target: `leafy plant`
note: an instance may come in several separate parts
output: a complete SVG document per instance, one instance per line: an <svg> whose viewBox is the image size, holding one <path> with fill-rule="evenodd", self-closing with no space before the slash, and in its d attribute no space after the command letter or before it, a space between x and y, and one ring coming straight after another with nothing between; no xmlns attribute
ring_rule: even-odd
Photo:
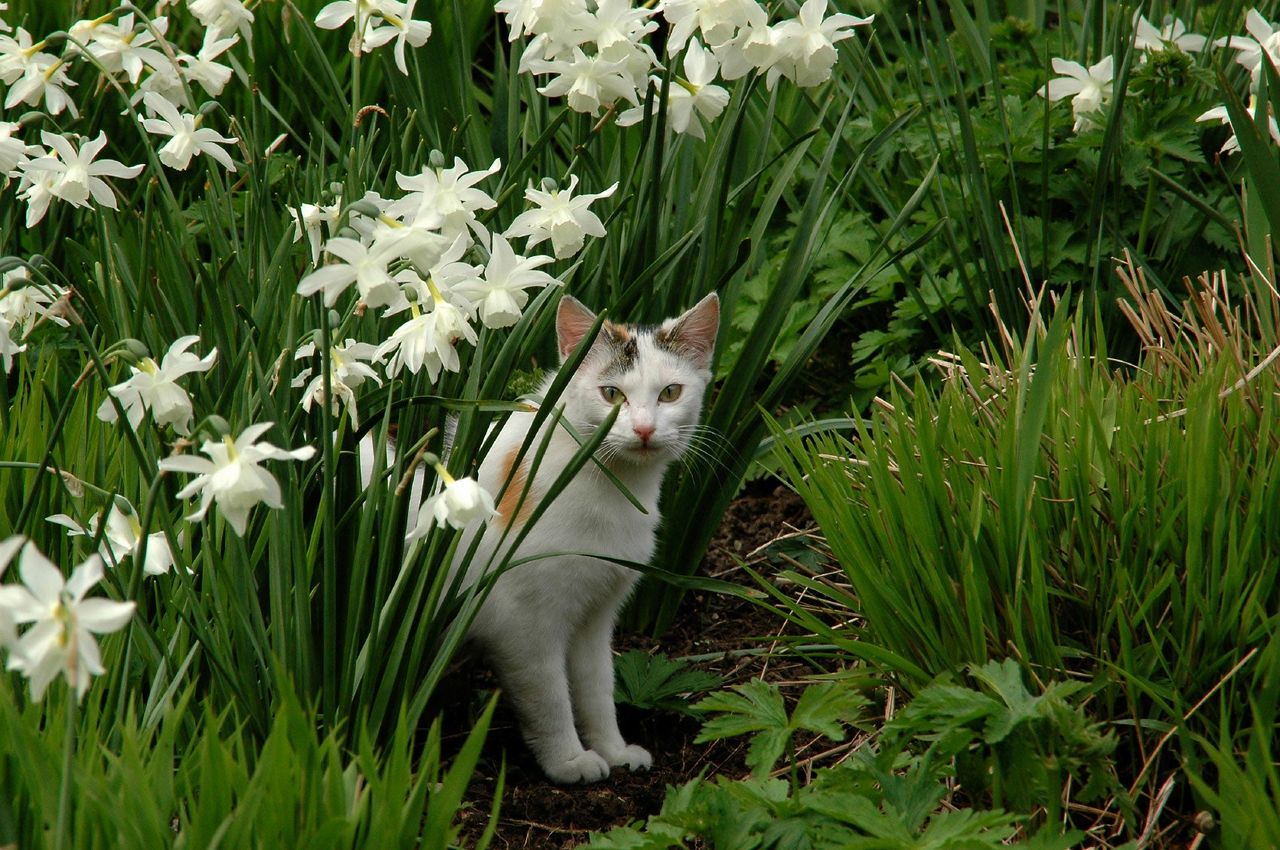
<svg viewBox="0 0 1280 850"><path fill-rule="evenodd" d="M615 658L614 667L616 681L615 702L647 710L663 710L686 714L696 714L689 701L691 695L708 691L721 686L722 678L717 674L693 668L686 662L672 659L661 653L650 653L640 650L631 650Z"/></svg>
<svg viewBox="0 0 1280 850"><path fill-rule="evenodd" d="M1104 774L1113 739L1103 735L1072 700L1082 689L1076 684L1051 683L1035 695L1024 686L1019 665L1009 660L972 670L982 690L942 681L927 686L892 722L838 763L817 765L802 786L793 765L790 783L768 776L800 730L842 741L846 723L862 718L868 699L845 683L833 681L807 686L789 716L778 686L756 680L706 698L698 707L709 712L700 741L752 734L748 763L754 771L748 779L700 779L669 790L661 810L642 824L624 827L594 837L588 846L597 850L666 850L699 839L712 848L794 848L804 850L864 847L916 848L920 850L973 850L1005 846L1016 838L1019 847L1059 850L1077 846L1084 833L1058 827L1057 806L1077 767L1086 764ZM1008 800L1026 804L1017 814L1005 811L998 796L983 794L994 776L1019 784L1030 774L1046 781L1010 790ZM1048 810L1047 828L1030 829L1033 813Z"/></svg>
<svg viewBox="0 0 1280 850"><path fill-rule="evenodd" d="M806 686L790 714L786 709L782 695L776 686L757 678L728 690L710 695L695 706L696 710L717 715L705 721L696 742L705 742L749 734L753 736L746 761L757 779L766 778L783 754L788 754L794 784L796 777L794 741L795 734L805 730L837 742L845 739L845 726L861 718L861 711L869 702L863 695L835 681Z"/></svg>

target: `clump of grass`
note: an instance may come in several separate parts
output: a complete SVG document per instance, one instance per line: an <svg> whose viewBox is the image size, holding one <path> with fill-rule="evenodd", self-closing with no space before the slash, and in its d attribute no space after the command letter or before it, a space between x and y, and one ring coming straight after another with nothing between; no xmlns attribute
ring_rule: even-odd
<svg viewBox="0 0 1280 850"><path fill-rule="evenodd" d="M1031 321L1016 337L1002 319L998 343L934 358L943 375L940 385L899 386L850 437L828 434L805 439L786 437L785 476L808 503L842 569L836 580L790 574L826 602L857 611L864 625L832 622L779 597L779 611L848 652L880 666L909 692L964 666L1013 656L1038 680L1067 676L1097 684L1091 711L1124 729L1116 759L1127 792L1110 801L1131 830L1144 806L1158 812L1170 797L1159 789L1174 774L1196 775L1206 766L1192 736L1245 728L1252 703L1276 690L1274 611L1280 603L1280 520L1275 499L1280 482L1280 393L1274 277L1263 277L1233 297L1220 274L1188 282L1190 297L1180 308L1168 308L1132 262L1116 269L1130 296L1123 307L1144 347L1137 364L1110 361L1093 314L1072 304L1028 296Z"/></svg>

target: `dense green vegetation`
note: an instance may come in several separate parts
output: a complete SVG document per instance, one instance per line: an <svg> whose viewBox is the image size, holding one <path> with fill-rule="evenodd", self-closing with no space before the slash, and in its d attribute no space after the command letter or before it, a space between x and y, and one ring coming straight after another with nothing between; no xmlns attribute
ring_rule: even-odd
<svg viewBox="0 0 1280 850"><path fill-rule="evenodd" d="M776 473L806 500L821 529L810 564L759 576L761 604L790 624L818 682L796 691L756 681L723 690L717 677L638 652L619 659L619 699L647 710L699 714L705 742L749 734L751 778L690 777L651 818L594 838L596 847L963 847L1280 846L1274 741L1280 685L1278 295L1273 234L1280 232L1275 3L937 2L738 3L740 23L678 23L695 4L584 3L574 39L604 55L609 14L624 22L603 94L555 88L570 60L526 53L534 27L554 31L524 3L363 2L192 0L170 4L11 0L0 28L0 275L0 705L0 846L456 846L455 816L490 722L487 710L446 767L433 700L486 587L460 589L446 579L458 540L452 522L422 523L407 508L413 469L442 484L468 480L487 450L486 434L555 355L551 322L562 290L626 320L656 321L718 290L725 315L703 437L669 483L658 552L628 624L660 636L688 590L720 587L694 575L722 514L748 477ZM796 741L853 737L846 760L798 767ZM572 191L578 216L552 229L544 212ZM592 458L589 439L558 487ZM554 416L555 385L539 416Z"/></svg>

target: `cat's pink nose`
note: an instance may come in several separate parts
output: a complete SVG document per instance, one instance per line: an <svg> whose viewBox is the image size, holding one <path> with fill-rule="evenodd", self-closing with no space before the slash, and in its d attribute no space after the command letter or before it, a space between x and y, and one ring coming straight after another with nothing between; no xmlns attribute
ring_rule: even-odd
<svg viewBox="0 0 1280 850"><path fill-rule="evenodd" d="M633 430L640 439L642 443L647 444L649 440L655 432L655 426L651 425L633 425Z"/></svg>

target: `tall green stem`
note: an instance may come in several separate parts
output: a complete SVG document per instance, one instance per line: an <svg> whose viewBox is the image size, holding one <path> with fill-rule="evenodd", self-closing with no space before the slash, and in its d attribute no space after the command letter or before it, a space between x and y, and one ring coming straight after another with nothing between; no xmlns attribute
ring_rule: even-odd
<svg viewBox="0 0 1280 850"><path fill-rule="evenodd" d="M78 701L72 688L68 685L63 765L56 826L54 847L59 850L68 846L73 757L74 757L78 709Z"/></svg>

